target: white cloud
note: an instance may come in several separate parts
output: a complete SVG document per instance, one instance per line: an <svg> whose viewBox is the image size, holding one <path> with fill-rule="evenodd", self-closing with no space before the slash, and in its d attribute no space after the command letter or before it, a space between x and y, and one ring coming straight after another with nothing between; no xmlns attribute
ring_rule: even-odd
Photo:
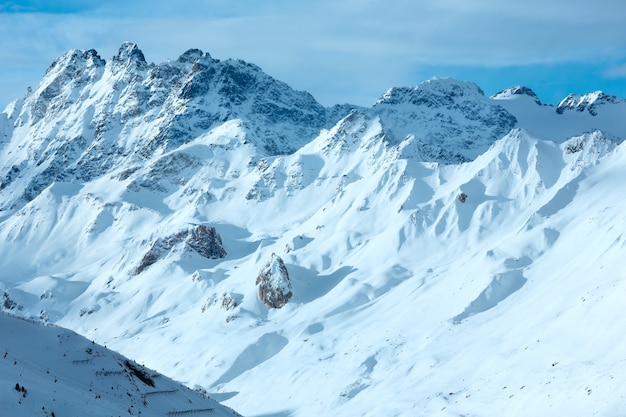
<svg viewBox="0 0 626 417"><path fill-rule="evenodd" d="M200 48L218 58L241 58L255 63L272 75L299 89L309 90L326 104L340 100L337 95L349 100L358 97L370 97L366 104L393 84L415 84L415 70L421 66L456 65L496 67L517 65L620 60L626 50L626 27L623 23L626 5L622 0L598 0L593 2L574 0L507 2L499 0L393 0L316 0L259 0L165 1L128 1L112 0L83 13L62 15L0 14L0 37L11 40L0 51L0 71L10 71L15 60L31 62L38 70L37 80L52 60L65 50L95 48L107 60L115 53L121 42L128 40L138 43L149 61L160 62L168 58L174 59L188 48Z"/></svg>

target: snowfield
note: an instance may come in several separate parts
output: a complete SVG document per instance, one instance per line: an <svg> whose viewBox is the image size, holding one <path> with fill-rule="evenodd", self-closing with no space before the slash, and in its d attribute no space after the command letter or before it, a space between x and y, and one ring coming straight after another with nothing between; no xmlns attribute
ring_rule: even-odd
<svg viewBox="0 0 626 417"><path fill-rule="evenodd" d="M105 63L94 51L71 51L55 62L38 87L0 113L0 288L3 310L41 322L63 326L190 387L203 387L213 399L249 417L368 416L622 416L626 399L622 388L626 383L626 278L623 266L626 202L622 195L626 172L625 100L600 93L566 98L558 107L544 106L529 88L515 87L487 98L475 84L436 78L414 87L389 89L371 108L345 106L323 109L306 93L296 92L243 61L219 61L193 49L174 62L149 65L135 44L124 44L114 59ZM70 347L46 345L66 330L29 324L0 315L1 347L21 354L30 404L16 405L18 375L5 359L0 403L10 405L13 415L30 415L52 401L66 401L70 414L78 402L61 393L52 395L41 370L58 362L45 360ZM91 399L87 408L92 415L111 415L140 404L145 387L131 377L120 381L119 403L98 410ZM85 384L106 384L106 379L82 374L68 358L53 370ZM259 297L259 282L274 286L285 306L270 309ZM179 405L143 408L142 415L166 415ZM72 360L81 360L83 340L72 334ZM122 357L107 352L105 369L118 368Z"/></svg>

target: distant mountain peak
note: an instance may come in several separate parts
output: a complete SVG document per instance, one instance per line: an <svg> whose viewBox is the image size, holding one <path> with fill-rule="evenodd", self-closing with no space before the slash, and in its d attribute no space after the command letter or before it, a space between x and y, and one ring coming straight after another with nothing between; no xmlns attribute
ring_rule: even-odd
<svg viewBox="0 0 626 417"><path fill-rule="evenodd" d="M485 96L483 91L476 83L469 81L464 81L449 77L432 77L419 85L418 88L424 89L428 88L439 91L454 91L458 92L463 91L469 92Z"/></svg>
<svg viewBox="0 0 626 417"><path fill-rule="evenodd" d="M145 57L143 53L139 48L137 44L130 42L124 42L120 47L117 55L112 59L115 61L123 62L132 61L130 60L146 63Z"/></svg>
<svg viewBox="0 0 626 417"><path fill-rule="evenodd" d="M112 69L126 68L132 72L139 70L144 70L148 68L148 64L143 53L139 48L137 44L130 42L124 42L120 47L117 55L114 56L110 62Z"/></svg>
<svg viewBox="0 0 626 417"><path fill-rule="evenodd" d="M209 54L204 52L199 49L193 48L186 51L182 54L180 56L177 60L177 62L184 63L193 63L201 59L211 58Z"/></svg>
<svg viewBox="0 0 626 417"><path fill-rule="evenodd" d="M84 50L73 49L66 52L53 61L46 71L44 76L48 76L54 73L60 72L69 67L79 65L104 67L105 62L94 49Z"/></svg>
<svg viewBox="0 0 626 417"><path fill-rule="evenodd" d="M517 123L515 116L499 105L486 97L481 89L474 83L448 78L433 78L414 87L395 87L388 90L376 103L372 108L374 114L380 115L384 125L388 126L396 140L396 144L410 135L414 136L421 156L427 160L448 163L460 163L473 159L485 150L496 140L508 133Z"/></svg>
<svg viewBox="0 0 626 417"><path fill-rule="evenodd" d="M626 100L616 96L608 95L599 90L594 92L583 95L573 94L569 95L560 102L556 109L557 113L562 114L566 111L573 110L580 112L588 111L591 115L596 116L597 114L597 107L608 104L613 104L626 103Z"/></svg>
<svg viewBox="0 0 626 417"><path fill-rule="evenodd" d="M533 90L525 86L518 85L513 87L502 90L495 94L490 97L491 99L498 100L502 100L513 99L522 96L527 96L533 99L538 105L543 105Z"/></svg>
<svg viewBox="0 0 626 417"><path fill-rule="evenodd" d="M474 83L470 82L461 81L451 78L438 78L434 77L414 87L393 87L388 90L376 101L375 105L382 104L392 104L407 103L417 105L426 105L430 107L437 107L451 104L455 100L461 97L472 96L484 96L484 92Z"/></svg>

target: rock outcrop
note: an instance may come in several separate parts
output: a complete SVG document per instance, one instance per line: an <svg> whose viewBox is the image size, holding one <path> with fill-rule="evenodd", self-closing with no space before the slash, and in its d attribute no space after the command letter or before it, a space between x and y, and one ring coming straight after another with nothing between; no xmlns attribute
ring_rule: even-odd
<svg viewBox="0 0 626 417"><path fill-rule="evenodd" d="M208 259L216 259L225 257L227 254L222 245L221 237L214 227L208 227L201 224L196 227L178 232L164 238L160 238L153 242L151 248L143 257L140 263L132 272L133 275L138 275L151 265L155 263L162 258L175 246L183 242L185 250L190 250Z"/></svg>
<svg viewBox="0 0 626 417"><path fill-rule="evenodd" d="M292 296L292 288L288 272L283 261L280 257L273 253L270 259L261 270L255 282L259 287L259 299L269 308L282 308L289 300Z"/></svg>
<svg viewBox="0 0 626 417"><path fill-rule="evenodd" d="M511 87L500 91L489 98L496 100L504 100L509 99L513 97L517 97L526 96L533 100L537 105L543 105L533 90L527 87L518 85L518 86Z"/></svg>

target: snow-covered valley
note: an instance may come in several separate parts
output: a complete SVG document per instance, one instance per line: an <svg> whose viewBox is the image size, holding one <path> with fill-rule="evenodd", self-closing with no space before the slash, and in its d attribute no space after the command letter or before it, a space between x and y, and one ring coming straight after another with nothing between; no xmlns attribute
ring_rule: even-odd
<svg viewBox="0 0 626 417"><path fill-rule="evenodd" d="M448 79L432 79L412 88L392 88L369 109L347 105L324 108L305 92L297 92L243 61L218 61L196 49L186 52L175 62L148 64L135 44L123 44L118 56L105 63L94 51L70 51L53 64L39 85L0 114L0 285L3 311L68 328L190 387L202 386L212 397L245 416L283 417L336 416L555 416L621 416L626 400L620 388L626 383L626 278L622 266L626 207L621 194L626 177L625 100L600 93L566 97L558 107L542 105L531 90L517 86L487 98L475 84ZM1 317L3 336L13 325ZM32 415L12 404L14 415ZM16 384L5 379L7 392Z"/></svg>

